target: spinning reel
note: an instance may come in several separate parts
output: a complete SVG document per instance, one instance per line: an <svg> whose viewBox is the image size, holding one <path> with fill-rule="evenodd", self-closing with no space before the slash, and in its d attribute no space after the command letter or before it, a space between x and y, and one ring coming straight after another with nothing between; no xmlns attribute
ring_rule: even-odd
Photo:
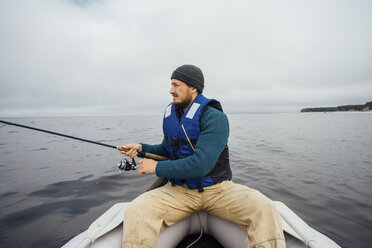
<svg viewBox="0 0 372 248"><path fill-rule="evenodd" d="M129 159L124 158L123 160L119 161L118 166L120 172L125 171L135 170L137 169L137 165L133 157L132 160L132 161L127 160Z"/></svg>

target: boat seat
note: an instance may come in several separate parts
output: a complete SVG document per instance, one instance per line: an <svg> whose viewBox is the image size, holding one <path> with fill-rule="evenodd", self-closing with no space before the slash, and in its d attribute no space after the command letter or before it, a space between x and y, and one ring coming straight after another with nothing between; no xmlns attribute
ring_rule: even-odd
<svg viewBox="0 0 372 248"><path fill-rule="evenodd" d="M247 236L247 233L236 225L232 223L210 214L204 211L201 211L190 216L163 230L160 234L158 242L157 247L166 248L166 247L173 248L177 246L184 237L191 234L200 233L200 224L202 225L203 229L203 233L209 234L215 238L222 246L227 247L245 247L244 242ZM198 213L200 218L200 223L199 222Z"/></svg>

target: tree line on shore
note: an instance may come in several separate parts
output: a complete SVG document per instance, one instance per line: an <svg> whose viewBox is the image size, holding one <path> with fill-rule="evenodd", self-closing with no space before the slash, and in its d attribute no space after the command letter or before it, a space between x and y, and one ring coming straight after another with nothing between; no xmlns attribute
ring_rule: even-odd
<svg viewBox="0 0 372 248"><path fill-rule="evenodd" d="M301 112L327 112L346 111L367 111L372 110L372 101L367 103L363 105L345 105L334 107L325 107L307 108L301 109Z"/></svg>

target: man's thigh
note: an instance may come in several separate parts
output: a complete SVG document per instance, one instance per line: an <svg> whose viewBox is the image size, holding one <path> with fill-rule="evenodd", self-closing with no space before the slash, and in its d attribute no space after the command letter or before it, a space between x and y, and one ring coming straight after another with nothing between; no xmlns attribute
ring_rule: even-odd
<svg viewBox="0 0 372 248"><path fill-rule="evenodd" d="M255 213L257 213L257 209L260 209L272 206L272 201L258 191L240 184L236 184L231 181L225 181L215 185L216 187L207 193L204 199L203 209L212 214L235 223L243 228L246 227L249 222L255 221Z"/></svg>
<svg viewBox="0 0 372 248"><path fill-rule="evenodd" d="M142 217L143 221L150 219L157 219L164 222L165 226L169 226L174 224L178 221L189 216L196 211L200 210L201 206L201 195L197 191L188 189L181 186L176 186L174 187L169 183L161 187L144 193L131 202L128 208L127 212L135 212L137 217Z"/></svg>

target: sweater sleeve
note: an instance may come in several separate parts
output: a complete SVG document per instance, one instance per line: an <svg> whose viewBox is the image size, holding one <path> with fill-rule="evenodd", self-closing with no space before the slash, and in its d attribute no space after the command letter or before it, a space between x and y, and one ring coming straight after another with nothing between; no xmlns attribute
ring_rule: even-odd
<svg viewBox="0 0 372 248"><path fill-rule="evenodd" d="M195 146L195 152L191 155L185 158L176 160L159 161L156 168L156 175L159 177L178 179L194 179L206 176L213 168L222 152L227 144L229 133L229 126L227 118L225 114L213 108L208 106L202 114L200 121L200 126L201 132L199 137Z"/></svg>

